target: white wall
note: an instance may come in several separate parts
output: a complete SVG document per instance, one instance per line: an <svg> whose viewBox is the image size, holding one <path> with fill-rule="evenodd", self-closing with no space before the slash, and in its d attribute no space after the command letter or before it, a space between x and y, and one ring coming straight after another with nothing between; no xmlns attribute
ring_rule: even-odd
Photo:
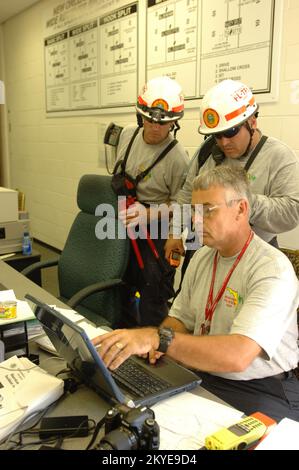
<svg viewBox="0 0 299 470"><path fill-rule="evenodd" d="M42 12L46 1L42 0L35 5L2 25L4 49L5 79L7 91L11 172L11 187L18 188L25 192L32 223L32 236L58 248L62 248L77 209L76 202L76 191L79 178L86 173L104 173L103 148L101 143L105 127L111 120L121 125L136 121L134 112L127 114L54 118L47 118L45 114L45 101L43 47ZM294 0L284 1L282 45L279 102L260 106L259 124L265 134L274 136L284 141L291 146L299 153L299 41L298 34L299 0ZM197 110L187 110L181 124L182 128L178 137L191 156L202 140L197 131L199 122ZM280 237L281 245L292 248L299 248L299 229Z"/></svg>

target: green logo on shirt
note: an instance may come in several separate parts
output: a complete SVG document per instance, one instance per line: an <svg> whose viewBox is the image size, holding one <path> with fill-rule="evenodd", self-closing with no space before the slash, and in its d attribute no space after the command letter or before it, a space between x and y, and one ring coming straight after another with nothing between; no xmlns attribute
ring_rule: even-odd
<svg viewBox="0 0 299 470"><path fill-rule="evenodd" d="M230 295L231 296L226 295L225 298L225 299L227 306L231 306L229 307L236 306L236 308L239 304L243 304L244 300L242 296L236 291L232 289L229 287L226 288L226 289Z"/></svg>
<svg viewBox="0 0 299 470"><path fill-rule="evenodd" d="M254 182L256 180L256 176L248 173L247 175L248 177L249 182Z"/></svg>

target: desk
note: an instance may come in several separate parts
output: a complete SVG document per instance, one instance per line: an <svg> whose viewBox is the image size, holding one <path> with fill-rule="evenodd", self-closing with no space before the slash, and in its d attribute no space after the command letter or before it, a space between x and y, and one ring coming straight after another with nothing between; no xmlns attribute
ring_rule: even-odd
<svg viewBox="0 0 299 470"><path fill-rule="evenodd" d="M7 264L7 260L0 260L0 284L4 285L7 289L13 289L17 298L21 300L24 299L25 295L29 293L46 303L51 304L55 304L62 307L67 308L65 304L51 294L46 291L38 285L33 282L29 279L24 276L14 268Z"/></svg>
<svg viewBox="0 0 299 470"><path fill-rule="evenodd" d="M105 414L110 405L92 390L82 385L74 394L69 394L47 413L47 416L86 415L98 422ZM25 294L29 293L44 302L50 304L55 304L63 308L69 308L56 298L12 268L4 262L0 260L0 283L14 290L17 298L24 299ZM40 358L40 366L49 372L55 374L64 368L65 364L49 354L39 350ZM89 435L87 438L78 438L66 439L63 443L63 449L85 449L91 438ZM197 395L225 404L224 402L201 387L199 386L194 391ZM31 352L36 353L37 349L36 343L30 346ZM53 357L53 360L43 361L49 357Z"/></svg>
<svg viewBox="0 0 299 470"><path fill-rule="evenodd" d="M10 257L4 259L3 261L18 271L21 271L32 264L40 261L41 257L40 253L36 250L32 250L32 255L24 255L20 252ZM32 281L41 286L41 270L37 270L32 273L29 277Z"/></svg>

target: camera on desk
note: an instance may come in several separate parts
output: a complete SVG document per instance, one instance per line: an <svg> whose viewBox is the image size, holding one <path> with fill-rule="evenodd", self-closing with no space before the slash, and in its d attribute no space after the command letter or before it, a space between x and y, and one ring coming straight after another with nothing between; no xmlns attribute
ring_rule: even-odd
<svg viewBox="0 0 299 470"><path fill-rule="evenodd" d="M159 427L155 420L154 411L146 407L140 407L132 409L124 405L118 405L109 410L105 417L105 435L95 447L96 450L155 450L159 449L160 439L160 434Z"/></svg>

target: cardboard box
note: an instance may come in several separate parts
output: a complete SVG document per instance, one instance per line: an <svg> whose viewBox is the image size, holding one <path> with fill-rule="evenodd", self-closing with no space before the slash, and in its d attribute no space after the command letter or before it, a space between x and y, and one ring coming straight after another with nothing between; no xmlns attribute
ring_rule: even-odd
<svg viewBox="0 0 299 470"><path fill-rule="evenodd" d="M14 190L2 187L0 187L0 223L5 222L12 222L18 220L18 192Z"/></svg>

